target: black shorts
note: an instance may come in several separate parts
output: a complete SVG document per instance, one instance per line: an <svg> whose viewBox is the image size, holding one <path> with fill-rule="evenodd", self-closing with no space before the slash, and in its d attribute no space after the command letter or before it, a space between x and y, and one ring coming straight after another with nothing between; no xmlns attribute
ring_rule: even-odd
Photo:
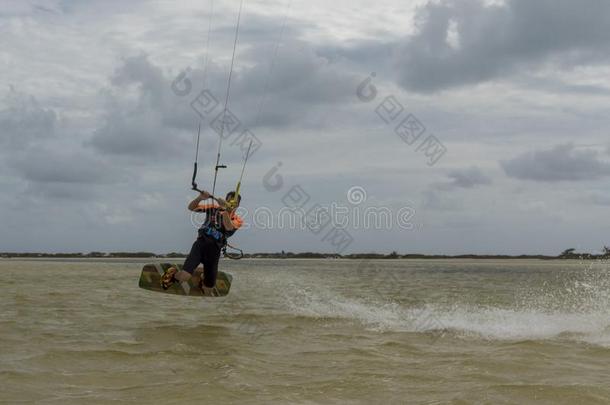
<svg viewBox="0 0 610 405"><path fill-rule="evenodd" d="M222 246L215 240L209 237L201 236L193 244L190 252L183 265L183 269L192 275L199 264L203 264L204 270L204 285L210 288L215 286L218 269L218 263L220 258Z"/></svg>

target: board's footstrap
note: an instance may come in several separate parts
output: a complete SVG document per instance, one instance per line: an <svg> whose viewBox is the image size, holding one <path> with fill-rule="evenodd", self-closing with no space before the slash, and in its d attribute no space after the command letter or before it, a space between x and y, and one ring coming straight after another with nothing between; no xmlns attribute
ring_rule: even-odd
<svg viewBox="0 0 610 405"><path fill-rule="evenodd" d="M160 281L161 287L165 290L169 289L176 281L176 280L174 276L177 272L177 268L172 266L166 270L165 271L161 277Z"/></svg>

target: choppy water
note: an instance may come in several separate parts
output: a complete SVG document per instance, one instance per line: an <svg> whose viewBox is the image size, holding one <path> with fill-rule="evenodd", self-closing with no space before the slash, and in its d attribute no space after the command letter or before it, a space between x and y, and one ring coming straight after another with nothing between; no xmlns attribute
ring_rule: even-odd
<svg viewBox="0 0 610 405"><path fill-rule="evenodd" d="M610 404L610 264L527 261L438 261L260 260L224 261L221 266L235 277L230 296L222 300L168 296L138 289L137 282L143 262L95 261L56 262L0 260L0 402L83 403L134 402L158 403L331 404L347 403L424 404Z"/></svg>

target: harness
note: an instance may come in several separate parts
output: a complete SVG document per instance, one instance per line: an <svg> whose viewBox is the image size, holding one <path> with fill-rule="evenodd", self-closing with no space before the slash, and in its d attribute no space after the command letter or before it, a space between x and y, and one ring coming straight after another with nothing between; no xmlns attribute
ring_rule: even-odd
<svg viewBox="0 0 610 405"><path fill-rule="evenodd" d="M222 252L224 256L230 259L238 260L243 258L244 254L242 250L228 243L227 238L224 233L210 226L205 226L200 229L200 236L203 235L207 236L220 243ZM235 252L228 251L227 248L231 249Z"/></svg>
<svg viewBox="0 0 610 405"><path fill-rule="evenodd" d="M201 233L212 238L213 239L224 244L226 244L226 238L224 234L220 231L219 230L207 225L201 228Z"/></svg>

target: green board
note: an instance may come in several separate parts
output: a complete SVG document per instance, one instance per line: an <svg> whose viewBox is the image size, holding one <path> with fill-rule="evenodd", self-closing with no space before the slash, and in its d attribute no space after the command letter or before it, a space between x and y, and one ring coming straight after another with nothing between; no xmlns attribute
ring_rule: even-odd
<svg viewBox="0 0 610 405"><path fill-rule="evenodd" d="M232 275L219 271L217 277L216 284L213 290L213 295L205 295L199 287L199 284L204 270L200 267L196 269L191 279L187 282L175 282L169 289L165 290L161 287L160 283L161 277L168 268L172 267L176 267L179 271L182 270L182 265L167 263L155 263L153 264L148 264L143 267L139 281L139 287L147 290L170 294L203 297L203 296L216 297L226 296L229 292L232 280Z"/></svg>

